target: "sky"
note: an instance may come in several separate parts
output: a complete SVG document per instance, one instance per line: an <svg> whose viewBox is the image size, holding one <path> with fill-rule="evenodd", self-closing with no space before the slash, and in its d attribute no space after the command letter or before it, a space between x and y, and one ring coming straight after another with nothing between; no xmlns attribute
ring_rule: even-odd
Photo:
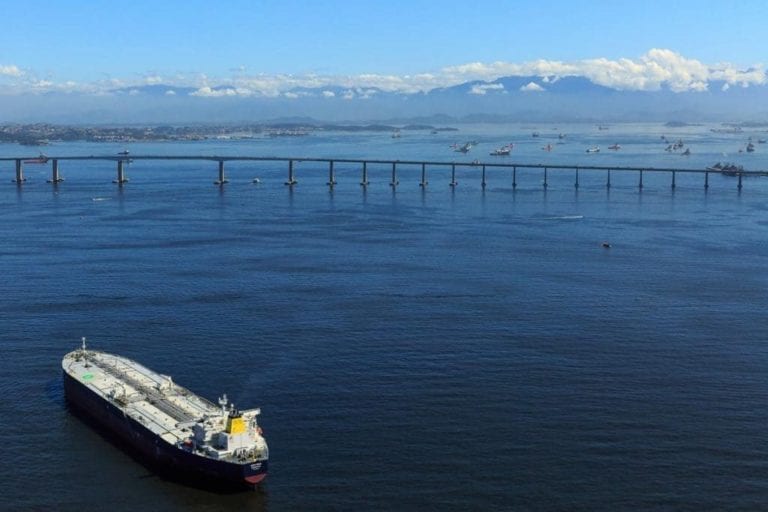
<svg viewBox="0 0 768 512"><path fill-rule="evenodd" d="M281 0L267 1L133 0L129 2L38 0L0 0L4 20L0 34L0 66L13 66L46 79L84 81L145 74L202 73L213 76L227 76L237 72L276 74L416 74L472 62L524 62L539 59L568 61L597 58L637 58L653 48L664 48L706 63L727 61L743 68L759 64L765 59L765 23L768 18L768 3L764 0L715 1L699 0L590 1L416 0L363 1L351 0Z"/></svg>
<svg viewBox="0 0 768 512"><path fill-rule="evenodd" d="M129 111L168 112L223 98L253 102L261 99L295 103L281 112L303 113L303 101L324 101L323 112L333 112L339 101L357 102L394 95L405 97L471 82L467 95L487 97L517 93L543 94L562 77L584 77L596 85L620 91L731 92L767 84L764 24L768 17L768 0L303 0L128 0L0 0L0 121L45 118L60 110L62 116L86 118L81 112L114 112L99 118L119 120ZM532 78L514 92L493 81L508 76Z"/></svg>

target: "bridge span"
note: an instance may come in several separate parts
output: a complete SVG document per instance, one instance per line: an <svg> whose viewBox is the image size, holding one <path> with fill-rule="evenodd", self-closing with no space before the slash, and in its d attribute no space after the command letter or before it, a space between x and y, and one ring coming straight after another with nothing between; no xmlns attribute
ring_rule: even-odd
<svg viewBox="0 0 768 512"><path fill-rule="evenodd" d="M611 173L632 173L638 176L637 186L643 189L643 173L664 173L669 175L671 188L675 188L677 174L693 174L703 177L703 188L708 189L710 173L736 177L737 189L742 190L744 177L768 176L768 171L749 171L738 169L653 167L549 164L501 161L483 162L476 160L471 162L337 158L258 156L177 155L138 155L120 154L114 155L11 157L0 157L0 162L13 162L15 166L15 177L12 181L19 186L25 182L24 164L51 164L51 179L47 182L55 184L63 181L59 171L59 161L101 161L112 162L116 167L116 179L112 181L121 186L128 182L125 165L137 161L209 161L217 164L218 174L214 184L222 186L228 182L225 172L225 162L276 162L285 164L287 173L286 186L297 185L296 163L317 163L326 165L328 170L328 186L332 187L337 184L335 170L336 164L354 164L360 166L361 179L360 186L369 186L369 165L385 166L391 169L389 185L396 188L399 184L398 167L420 167L420 187L426 187L428 170L435 169L450 170L450 186L457 186L456 169L464 167L479 170L480 185L485 188L487 184L487 173L489 169L506 170L511 173L512 187L517 188L517 170L540 170L543 177L543 187L547 189L549 172L573 172L574 187L578 189L580 172L599 172L605 175L605 187L611 188Z"/></svg>

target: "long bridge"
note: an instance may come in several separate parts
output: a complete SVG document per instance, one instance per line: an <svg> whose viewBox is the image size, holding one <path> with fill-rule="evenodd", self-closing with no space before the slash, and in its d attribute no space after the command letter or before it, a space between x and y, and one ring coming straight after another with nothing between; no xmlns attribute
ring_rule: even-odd
<svg viewBox="0 0 768 512"><path fill-rule="evenodd" d="M125 165L135 161L211 161L218 165L218 178L213 184L222 186L228 182L225 173L225 162L280 162L286 164L287 174L285 185L292 186L298 183L295 166L299 163L314 163L325 164L328 169L328 185L332 187L337 184L335 170L336 164L355 164L361 166L361 186L369 186L368 171L369 165L386 166L391 168L390 186L395 187L399 184L398 166L420 167L421 173L420 187L427 187L427 172L429 168L451 169L449 186L456 187L456 168L466 167L480 170L481 187L487 187L487 169L505 169L511 171L513 188L517 188L517 172L521 169L541 170L543 177L543 187L548 188L548 176L550 171L574 173L574 187L579 188L579 172L604 172L606 177L606 187L611 188L611 173L635 173L638 177L638 187L643 189L643 173L669 173L671 188L676 188L676 174L693 174L703 177L703 188L708 189L710 174L721 174L737 177L737 189L742 190L742 177L768 176L768 171L723 170L711 168L700 169L694 168L576 165L505 162L472 162L338 158L253 156L159 155L131 155L122 153L117 155L89 156L76 156L0 157L0 162L15 162L15 177L12 181L19 185L25 183L24 164L51 164L51 179L47 182L55 184L63 181L59 171L59 161L108 161L116 165L116 179L112 181L120 186L128 182Z"/></svg>

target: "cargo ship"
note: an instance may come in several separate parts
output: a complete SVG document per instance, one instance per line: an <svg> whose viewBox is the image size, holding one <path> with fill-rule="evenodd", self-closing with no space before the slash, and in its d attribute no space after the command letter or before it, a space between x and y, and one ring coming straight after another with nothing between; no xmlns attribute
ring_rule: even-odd
<svg viewBox="0 0 768 512"><path fill-rule="evenodd" d="M253 487L266 477L268 466L268 445L256 419L261 409L237 410L224 395L218 401L218 406L173 382L172 378L158 373L128 358L88 349L84 337L81 347L65 355L62 362L65 396L70 403L131 448L148 463L171 472L178 477L189 477L191 481L214 485Z"/></svg>

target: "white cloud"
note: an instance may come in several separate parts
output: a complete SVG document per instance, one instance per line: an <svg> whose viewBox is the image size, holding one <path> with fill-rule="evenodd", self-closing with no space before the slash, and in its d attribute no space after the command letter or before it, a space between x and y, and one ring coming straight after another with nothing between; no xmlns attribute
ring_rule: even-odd
<svg viewBox="0 0 768 512"><path fill-rule="evenodd" d="M540 77L522 88L528 92L552 84L565 77L584 77L597 84L619 90L652 91L667 88L676 92L707 90L712 81L719 81L730 87L745 87L766 84L766 74L762 64L743 70L730 63L705 64L667 49L652 49L640 57L614 59L598 58L573 61L541 60L519 63L498 61L489 63L472 62L424 73L401 75L367 73L357 75L281 74L273 75L248 73L244 67L234 68L230 77L211 77L201 73L149 73L131 78L108 78L92 82L66 82L47 76L42 80L29 70L23 71L15 65L0 65L1 93L75 92L98 95L112 94L115 89L139 88L144 85L165 85L178 94L179 88L195 88L190 95L201 97L291 97L287 92L303 96L313 93L295 91L302 89L317 89L324 98L364 99L373 97L381 92L408 95L475 81L487 82L472 86L470 94L484 95L494 92L506 93L502 84L492 82L506 76ZM343 93L334 93L333 87L343 87Z"/></svg>
<svg viewBox="0 0 768 512"><path fill-rule="evenodd" d="M527 92L540 92L545 90L543 87L532 81L527 84L523 86L520 87L520 91Z"/></svg>
<svg viewBox="0 0 768 512"><path fill-rule="evenodd" d="M485 95L489 91L504 91L504 84L494 83L492 84L476 84L470 89L469 94L481 95Z"/></svg>
<svg viewBox="0 0 768 512"><path fill-rule="evenodd" d="M0 75L5 76L15 77L19 77L23 75L23 73L17 66L13 65L0 65Z"/></svg>
<svg viewBox="0 0 768 512"><path fill-rule="evenodd" d="M491 81L503 76L536 76L547 77L550 83L567 76L583 76L600 85L621 90L657 90L665 85L675 92L706 90L710 80L722 80L732 85L737 84L744 86L763 84L767 82L764 69L760 66L741 71L729 62L708 66L695 59L688 59L673 51L665 49L653 49L636 60L624 58L613 60L603 58L589 59L571 62L540 60L519 64L515 63L497 62L486 64L478 62L444 68L443 75L458 83L469 80L476 79Z"/></svg>

